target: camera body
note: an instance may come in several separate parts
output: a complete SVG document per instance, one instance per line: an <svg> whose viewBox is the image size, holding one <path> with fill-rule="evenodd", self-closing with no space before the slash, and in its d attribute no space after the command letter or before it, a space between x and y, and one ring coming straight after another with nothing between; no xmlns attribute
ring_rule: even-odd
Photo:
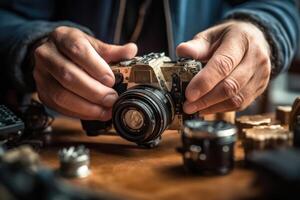
<svg viewBox="0 0 300 200"><path fill-rule="evenodd" d="M163 53L151 53L140 57L136 57L130 60L123 61L111 66L111 68L115 76L115 82L114 89L118 92L119 96L113 107L113 113L112 120L106 122L82 120L82 126L88 135L98 135L109 131L113 127L116 133L128 140L143 146L153 147L158 145L162 134L165 129L177 130L181 130L184 120L199 116L197 115L188 115L183 112L182 107L185 100L185 89L189 82L202 68L202 64L192 59L185 58L181 58L177 61L173 61Z"/></svg>

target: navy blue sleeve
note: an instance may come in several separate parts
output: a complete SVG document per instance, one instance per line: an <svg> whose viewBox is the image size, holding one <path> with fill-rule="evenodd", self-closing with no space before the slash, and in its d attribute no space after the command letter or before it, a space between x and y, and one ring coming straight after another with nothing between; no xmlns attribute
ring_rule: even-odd
<svg viewBox="0 0 300 200"><path fill-rule="evenodd" d="M275 75L283 71L287 70L297 50L299 42L299 17L297 7L295 2L291 0L250 0L245 3L239 5L228 11L225 16L226 19L235 19L249 21L257 25L264 33L270 45L271 49L272 75Z"/></svg>
<svg viewBox="0 0 300 200"><path fill-rule="evenodd" d="M50 20L52 16L55 8L54 1L48 0L38 1L40 0L22 1L0 0L0 53L1 63L0 68L1 76L5 75L14 85L14 87L23 92L33 90L32 66L24 64L25 59L29 47L37 41L46 36L58 26L67 26L76 27L86 32L90 33L89 30L76 24L66 21L55 22Z"/></svg>

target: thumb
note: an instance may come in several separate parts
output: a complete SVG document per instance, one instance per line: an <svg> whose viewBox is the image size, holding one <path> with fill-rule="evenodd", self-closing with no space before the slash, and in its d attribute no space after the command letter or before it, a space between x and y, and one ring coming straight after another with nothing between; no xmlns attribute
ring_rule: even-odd
<svg viewBox="0 0 300 200"><path fill-rule="evenodd" d="M132 43L130 43L123 45L112 45L104 43L101 45L99 45L97 50L99 54L103 57L104 60L109 63L112 62L117 62L121 60L127 60L133 58L137 53L137 48L136 44Z"/></svg>
<svg viewBox="0 0 300 200"><path fill-rule="evenodd" d="M183 42L178 45L176 49L177 56L182 57L186 57L191 58L202 61L207 61L211 55L212 53L211 47L211 43L206 37L201 35L202 34L198 34L193 39L186 42Z"/></svg>
<svg viewBox="0 0 300 200"><path fill-rule="evenodd" d="M197 34L193 39L186 42L181 43L176 47L177 56L182 57L186 57L205 62L207 62L211 57L220 44L222 40L222 36L224 35L224 27L228 25L225 24L224 25L220 25L206 30Z"/></svg>
<svg viewBox="0 0 300 200"><path fill-rule="evenodd" d="M137 53L138 48L137 48L136 44L132 43L130 43L123 45L113 45L105 43L99 40L93 38L93 39L94 40L90 41L92 45L101 57L108 63L113 62L117 62L121 60L125 60L133 58Z"/></svg>

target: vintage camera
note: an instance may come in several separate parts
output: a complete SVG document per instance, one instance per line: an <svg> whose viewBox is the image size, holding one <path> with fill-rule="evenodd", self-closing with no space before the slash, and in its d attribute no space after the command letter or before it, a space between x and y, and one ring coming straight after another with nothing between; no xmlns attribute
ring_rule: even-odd
<svg viewBox="0 0 300 200"><path fill-rule="evenodd" d="M199 119L194 119L190 120L186 120L183 127L182 132L182 147L178 148L178 150L183 156L184 167L188 171L196 173L205 174L226 174L232 170L234 165L234 146L236 139L237 128L233 124L222 121L203 121Z"/></svg>
<svg viewBox="0 0 300 200"><path fill-rule="evenodd" d="M113 124L114 131L122 137L139 145L150 147L157 146L161 138L161 135L165 129L180 130L184 120L194 116L184 114L182 110L182 105L185 99L185 90L188 83L202 68L202 64L192 59L185 58L181 58L177 61L173 61L163 53L151 53L140 57L136 57L130 60L124 61L110 67L113 70L116 80L114 88L118 93L119 97L113 107L113 113L112 120L107 122L93 121L82 120L82 126L88 135L98 135L109 131Z"/></svg>

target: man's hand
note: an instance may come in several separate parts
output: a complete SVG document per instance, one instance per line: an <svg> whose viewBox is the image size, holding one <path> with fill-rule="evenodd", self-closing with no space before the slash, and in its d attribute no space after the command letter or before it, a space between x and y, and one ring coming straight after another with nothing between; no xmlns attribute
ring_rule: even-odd
<svg viewBox="0 0 300 200"><path fill-rule="evenodd" d="M247 107L258 96L263 93L269 81L271 71L270 54L269 46L261 30L251 23L236 21L231 21L218 25L196 35L194 39L180 44L177 48L177 55L183 57L190 57L207 63L203 70L198 73L191 81L186 90L186 96L187 100L184 105L184 111L189 114L198 111L202 114L207 114L235 110L241 110Z"/></svg>
<svg viewBox="0 0 300 200"><path fill-rule="evenodd" d="M110 45L102 42L74 28L66 27L61 26L55 29L49 36L47 41L35 49L34 56L35 61L34 76L36 83L38 95L42 102L63 114L83 119L106 120L111 119L111 108L117 97L117 93L111 88L114 83L114 76L108 64L110 62L115 62L124 59L129 59L135 56L137 52L137 48L135 44L129 44L122 46Z"/></svg>

